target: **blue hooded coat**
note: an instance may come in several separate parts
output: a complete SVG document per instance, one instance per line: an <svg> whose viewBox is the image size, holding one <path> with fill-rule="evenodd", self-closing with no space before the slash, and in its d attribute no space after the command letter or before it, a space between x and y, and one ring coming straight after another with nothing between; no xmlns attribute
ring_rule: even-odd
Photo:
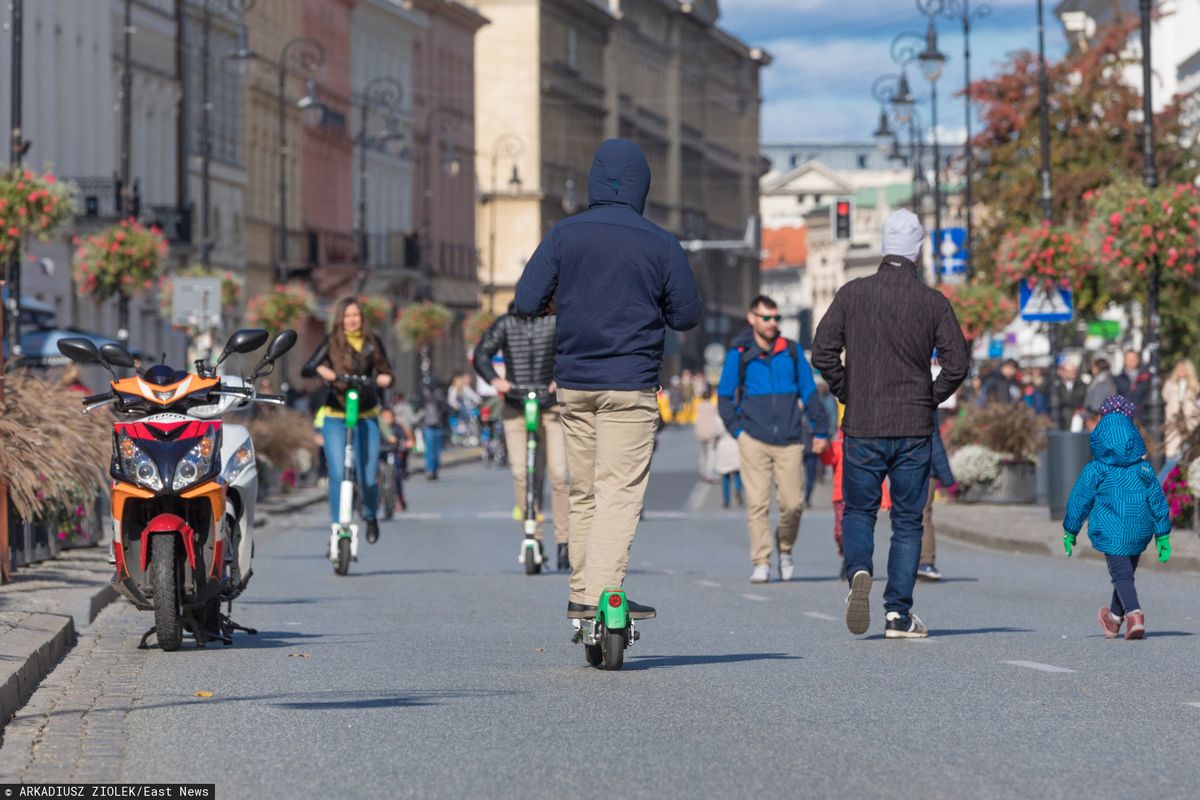
<svg viewBox="0 0 1200 800"><path fill-rule="evenodd" d="M1086 519L1088 523L1088 535L1096 551L1115 556L1141 555L1153 537L1170 534L1169 511L1165 495L1152 466L1145 459L1145 445L1133 422L1122 414L1111 413L1104 416L1090 435L1090 444L1093 457L1076 482L1069 497L1064 529L1078 535Z"/></svg>
<svg viewBox="0 0 1200 800"><path fill-rule="evenodd" d="M683 332L698 325L702 305L687 258L677 238L642 216L650 185L650 166L636 143L613 138L602 143L591 166L588 186L589 210L559 222L547 235L528 262L516 288L515 305L518 313L535 317L555 296L557 319L555 378L559 387L583 390L644 390L658 387L666 327Z"/></svg>

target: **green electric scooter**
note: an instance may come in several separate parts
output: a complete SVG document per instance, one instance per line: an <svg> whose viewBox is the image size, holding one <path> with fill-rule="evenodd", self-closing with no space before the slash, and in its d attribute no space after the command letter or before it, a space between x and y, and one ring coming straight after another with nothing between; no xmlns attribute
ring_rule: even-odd
<svg viewBox="0 0 1200 800"><path fill-rule="evenodd" d="M585 650L585 658L591 666L600 666L607 670L619 670L623 667L624 650L641 637L629 612L624 590L618 586L603 589L597 610L597 616L591 620L572 620L576 629L571 643L583 643Z"/></svg>
<svg viewBox="0 0 1200 800"><path fill-rule="evenodd" d="M345 397L345 416L346 438L344 452L343 477L340 486L338 519L332 523L329 556L337 575L347 575L351 561L357 561L358 537L358 525L353 522L355 499L354 432L359 419L360 390L358 385L363 379L358 376L342 376L342 380L349 385Z"/></svg>
<svg viewBox="0 0 1200 800"><path fill-rule="evenodd" d="M526 446L526 471L525 504L523 522L524 538L522 542L518 562L524 564L526 575L540 574L545 559L541 544L535 537L540 516L538 505L538 498L540 494L537 478L538 431L541 411L539 390L521 388L524 395L523 409L527 439Z"/></svg>

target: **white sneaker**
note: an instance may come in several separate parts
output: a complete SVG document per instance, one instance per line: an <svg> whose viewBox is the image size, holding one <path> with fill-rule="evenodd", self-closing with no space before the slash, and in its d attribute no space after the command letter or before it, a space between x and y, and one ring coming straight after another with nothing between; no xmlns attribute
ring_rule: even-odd
<svg viewBox="0 0 1200 800"><path fill-rule="evenodd" d="M781 581L790 581L794 573L794 564L792 554L781 554L779 562L780 574Z"/></svg>
<svg viewBox="0 0 1200 800"><path fill-rule="evenodd" d="M756 565L750 579L750 583L767 583L769 580L769 565Z"/></svg>
<svg viewBox="0 0 1200 800"><path fill-rule="evenodd" d="M856 635L862 635L868 630L870 622L869 595L872 583L872 576L865 570L857 570L851 578L851 589L847 597L846 606L846 623L850 632Z"/></svg>

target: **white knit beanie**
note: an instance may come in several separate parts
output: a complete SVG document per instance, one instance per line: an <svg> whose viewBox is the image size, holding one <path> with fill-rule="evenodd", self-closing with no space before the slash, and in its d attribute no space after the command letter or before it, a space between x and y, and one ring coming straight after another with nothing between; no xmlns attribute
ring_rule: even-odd
<svg viewBox="0 0 1200 800"><path fill-rule="evenodd" d="M901 256L915 262L918 260L925 237L925 232L917 216L909 210L899 209L892 212L884 222L882 233L882 254Z"/></svg>

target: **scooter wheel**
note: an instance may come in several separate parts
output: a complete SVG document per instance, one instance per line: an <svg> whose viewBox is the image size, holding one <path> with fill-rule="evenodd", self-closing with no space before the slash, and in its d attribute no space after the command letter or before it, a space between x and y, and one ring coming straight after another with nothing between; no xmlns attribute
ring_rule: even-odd
<svg viewBox="0 0 1200 800"><path fill-rule="evenodd" d="M603 660L603 655L601 645L585 645L585 657L589 665L594 666L600 665Z"/></svg>
<svg viewBox="0 0 1200 800"><path fill-rule="evenodd" d="M601 648L605 670L618 670L622 668L625 645L625 634L624 630L614 631L605 629L601 638Z"/></svg>
<svg viewBox="0 0 1200 800"><path fill-rule="evenodd" d="M335 572L339 575L344 575L348 574L351 558L351 553L350 540L347 538L339 538L337 545L337 560L335 564Z"/></svg>
<svg viewBox="0 0 1200 800"><path fill-rule="evenodd" d="M525 574L530 575L540 574L541 570L541 564L537 563L535 556L535 552L533 547L527 547L524 552L524 559Z"/></svg>

